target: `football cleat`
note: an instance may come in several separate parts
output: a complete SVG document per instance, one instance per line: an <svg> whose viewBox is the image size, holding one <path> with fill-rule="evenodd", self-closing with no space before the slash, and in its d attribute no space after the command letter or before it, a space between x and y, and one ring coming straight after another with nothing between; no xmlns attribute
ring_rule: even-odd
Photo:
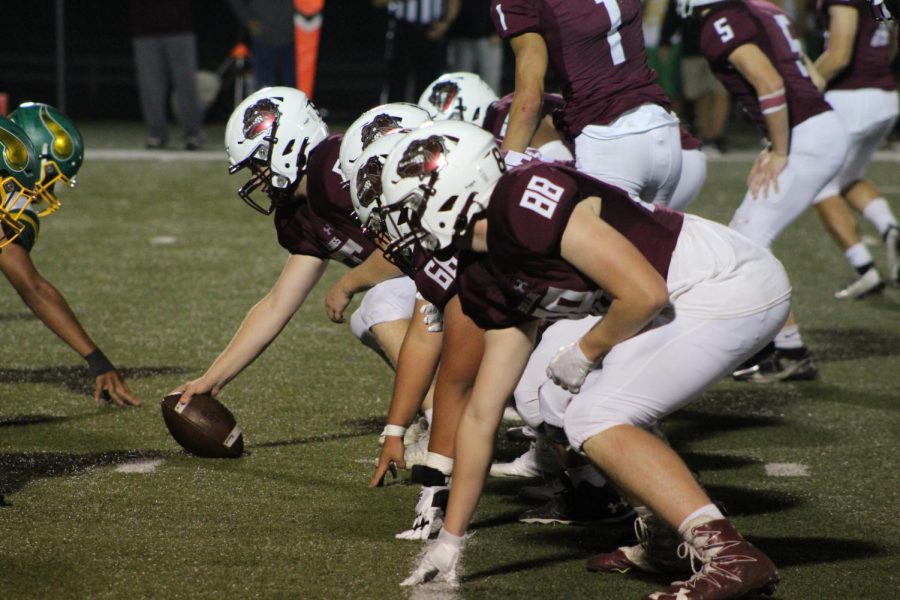
<svg viewBox="0 0 900 600"><path fill-rule="evenodd" d="M675 581L665 590L648 595L647 600L722 600L751 597L760 595L770 596L774 593L779 581L778 571L770 559L741 536L726 519L718 519L693 528L693 543L683 542L679 548L679 555L690 559L692 567L698 561L700 566L688 581Z"/></svg>
<svg viewBox="0 0 900 600"><path fill-rule="evenodd" d="M891 282L896 285L900 285L900 229L896 226L891 226L884 235L886 250L886 257L888 269L888 276Z"/></svg>
<svg viewBox="0 0 900 600"><path fill-rule="evenodd" d="M773 352L756 363L749 366L743 365L733 372L732 377L737 381L746 381L758 383L766 383L782 381L806 381L815 380L818 375L817 367L806 347L794 351L775 348ZM788 354L795 354L789 357Z"/></svg>
<svg viewBox="0 0 900 600"><path fill-rule="evenodd" d="M417 540L425 540L437 536L442 526L449 496L449 487L445 485L433 485L429 486L423 485L420 492L420 496L416 506L416 514L411 528L395 535L396 539Z"/></svg>
<svg viewBox="0 0 900 600"><path fill-rule="evenodd" d="M503 421L518 423L522 423L524 422L521 416L515 408L511 406L507 406L504 410L503 417Z"/></svg>
<svg viewBox="0 0 900 600"><path fill-rule="evenodd" d="M834 294L835 299L859 299L869 295L881 292L885 286L885 283L877 269L873 265L857 278L844 288Z"/></svg>
<svg viewBox="0 0 900 600"><path fill-rule="evenodd" d="M559 460L549 443L539 439L532 442L528 450L520 456L508 463L495 463L491 465L490 475L497 477L540 477L558 473L562 468Z"/></svg>
<svg viewBox="0 0 900 600"><path fill-rule="evenodd" d="M600 554L589 559L586 563L587 570L594 572L608 572L627 573L633 569L645 572L658 573L690 573L690 560L686 557L680 558L677 551L683 541L679 535L652 514L646 517L637 517L634 522L635 533L639 544L632 546L623 546L612 552Z"/></svg>
<svg viewBox="0 0 900 600"><path fill-rule="evenodd" d="M565 491L547 501L544 505L524 512L519 518L520 522L531 524L568 524L613 523L622 521L634 515L631 507L621 499L617 492L609 485L597 487L584 482L574 489L569 483Z"/></svg>
<svg viewBox="0 0 900 600"><path fill-rule="evenodd" d="M543 484L535 486L525 486L519 489L518 493L519 497L525 500L533 502L546 502L560 495L566 490L566 486L562 481L563 476L559 475L546 480Z"/></svg>
<svg viewBox="0 0 900 600"><path fill-rule="evenodd" d="M506 434L507 439L511 441L522 442L530 442L537 439L537 432L529 426L525 425L507 429Z"/></svg>

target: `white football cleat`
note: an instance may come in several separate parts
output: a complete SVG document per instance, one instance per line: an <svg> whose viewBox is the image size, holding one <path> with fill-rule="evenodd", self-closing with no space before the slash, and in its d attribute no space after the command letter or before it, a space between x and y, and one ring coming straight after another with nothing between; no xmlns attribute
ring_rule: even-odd
<svg viewBox="0 0 900 600"><path fill-rule="evenodd" d="M558 458L549 443L539 439L531 443L529 450L511 462L505 463L495 463L491 465L490 475L498 477L548 477L560 472L562 467Z"/></svg>
<svg viewBox="0 0 900 600"><path fill-rule="evenodd" d="M879 292L885 287L885 283L877 269L873 266L843 289L834 294L835 299L859 299L871 294Z"/></svg>
<svg viewBox="0 0 900 600"><path fill-rule="evenodd" d="M419 499L415 508L416 514L411 528L395 535L396 539L415 540L427 540L437 535L441 529L449 495L449 486L422 486Z"/></svg>

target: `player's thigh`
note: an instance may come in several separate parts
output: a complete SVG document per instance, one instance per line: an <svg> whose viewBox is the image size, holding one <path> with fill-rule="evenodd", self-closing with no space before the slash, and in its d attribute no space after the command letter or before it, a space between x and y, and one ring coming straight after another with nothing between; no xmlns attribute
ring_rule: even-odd
<svg viewBox="0 0 900 600"><path fill-rule="evenodd" d="M683 211L699 194L705 184L707 173L707 162L706 155L699 149L682 151L681 173L678 184L669 203L669 207L676 210Z"/></svg>
<svg viewBox="0 0 900 600"><path fill-rule="evenodd" d="M565 429L571 444L578 448L589 438L621 423L647 427L695 399L703 391L729 373L742 361L768 343L782 325L789 309L789 301L785 300L774 307L755 315L729 319L703 319L680 316L660 315L654 328L617 345L604 359L602 368L589 375L580 393L573 397L565 415Z"/></svg>

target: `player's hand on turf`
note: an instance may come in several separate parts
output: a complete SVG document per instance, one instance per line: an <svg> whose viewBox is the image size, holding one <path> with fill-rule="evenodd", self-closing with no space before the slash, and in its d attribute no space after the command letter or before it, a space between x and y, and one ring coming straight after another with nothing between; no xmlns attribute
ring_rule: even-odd
<svg viewBox="0 0 900 600"><path fill-rule="evenodd" d="M202 377L179 386L170 392L169 395L178 393L182 394L178 401L183 404L187 403L193 395L200 394L209 394L214 397L219 393L221 388L212 382Z"/></svg>
<svg viewBox="0 0 900 600"><path fill-rule="evenodd" d="M434 333L443 331L443 316L442 311L432 304L425 304L420 308L420 312L423 316L424 323L427 325L427 330Z"/></svg>
<svg viewBox="0 0 900 600"><path fill-rule="evenodd" d="M330 288L325 297L325 308L329 319L336 323L344 323L343 312L352 300L353 293L347 291L342 285L340 280Z"/></svg>
<svg viewBox="0 0 900 600"><path fill-rule="evenodd" d="M557 385L572 393L578 393L588 373L595 368L595 364L586 357L581 350L578 341L562 348L550 362L546 372L547 376Z"/></svg>
<svg viewBox="0 0 900 600"><path fill-rule="evenodd" d="M411 586L430 582L445 583L454 587L458 586L458 580L457 567L462 548L464 538L450 535L443 528L435 542L430 543L426 552L420 560L419 565L408 578L401 582L401 586Z"/></svg>
<svg viewBox="0 0 900 600"><path fill-rule="evenodd" d="M404 454L403 438L399 436L393 436L387 435L384 439L384 443L381 448L379 461L369 487L378 487L382 485L389 470L396 480L397 475L396 471L397 467L406 469Z"/></svg>
<svg viewBox="0 0 900 600"><path fill-rule="evenodd" d="M94 388L94 398L96 403L106 402L113 403L118 406L140 406L141 402L139 398L131 392L124 379L118 371L114 369L96 377Z"/></svg>
<svg viewBox="0 0 900 600"><path fill-rule="evenodd" d="M768 196L770 187L774 190L774 193L778 193L778 177L787 165L788 157L783 155L776 154L768 149L764 149L757 158L750 172L747 182L752 198L756 199L761 191L763 199Z"/></svg>

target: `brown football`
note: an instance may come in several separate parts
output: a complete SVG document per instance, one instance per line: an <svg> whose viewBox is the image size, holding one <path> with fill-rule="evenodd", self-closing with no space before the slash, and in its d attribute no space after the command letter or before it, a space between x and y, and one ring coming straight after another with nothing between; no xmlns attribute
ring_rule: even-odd
<svg viewBox="0 0 900 600"><path fill-rule="evenodd" d="M193 395L186 405L178 403L181 393L167 395L161 402L162 413L166 425L173 438L187 451L197 456L208 458L236 458L242 456L244 449L243 436L235 418L226 406L208 394Z"/></svg>

